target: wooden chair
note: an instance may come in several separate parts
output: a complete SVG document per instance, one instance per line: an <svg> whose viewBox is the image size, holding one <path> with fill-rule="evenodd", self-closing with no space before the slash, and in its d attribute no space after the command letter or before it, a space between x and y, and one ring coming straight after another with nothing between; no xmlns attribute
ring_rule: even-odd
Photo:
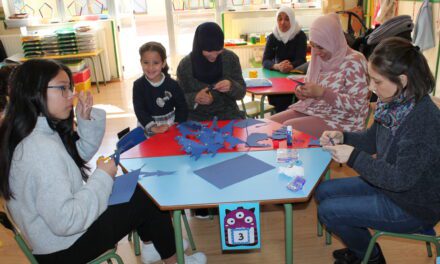
<svg viewBox="0 0 440 264"><path fill-rule="evenodd" d="M31 264L38 264L38 262L34 256L33 256L31 247L30 247L19 229L13 220L10 214L6 205L4 205L4 212L0 212L0 223L6 228L12 231L14 235L14 238L22 251L25 255L28 260ZM98 264L103 262L112 263L111 259L115 259L118 264L123 264L122 258L116 253L116 247L107 251L95 259L89 262L88 264Z"/></svg>
<svg viewBox="0 0 440 264"><path fill-rule="evenodd" d="M255 100L245 103L243 99L241 99L241 104L238 104L240 111L243 111L246 115L247 118L257 118L259 117L261 113L261 109L260 102ZM264 103L264 113L271 113L271 115L275 113L275 107L269 104Z"/></svg>

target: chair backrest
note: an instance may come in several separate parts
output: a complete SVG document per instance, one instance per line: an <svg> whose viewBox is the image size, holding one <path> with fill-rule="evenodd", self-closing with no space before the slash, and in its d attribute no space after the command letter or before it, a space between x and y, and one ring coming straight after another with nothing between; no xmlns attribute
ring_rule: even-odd
<svg viewBox="0 0 440 264"><path fill-rule="evenodd" d="M10 230L14 233L14 238L22 251L25 255L31 264L36 264L38 263L32 253L32 249L29 245L29 244L26 240L24 235L23 235L18 227L15 223L8 209L6 204L4 204L4 213L0 211L0 221L2 225L6 228Z"/></svg>

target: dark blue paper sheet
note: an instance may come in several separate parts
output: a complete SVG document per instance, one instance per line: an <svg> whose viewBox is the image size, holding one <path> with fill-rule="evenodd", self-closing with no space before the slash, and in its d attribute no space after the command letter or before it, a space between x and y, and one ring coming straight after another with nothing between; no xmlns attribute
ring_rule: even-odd
<svg viewBox="0 0 440 264"><path fill-rule="evenodd" d="M246 154L231 159L206 167L193 172L198 175L215 186L221 189L242 181L270 170L274 169L275 167L251 156Z"/></svg>
<svg viewBox="0 0 440 264"><path fill-rule="evenodd" d="M265 123L264 121L261 121L257 119L245 119L240 121L234 124L235 127L244 128L258 124Z"/></svg>
<svg viewBox="0 0 440 264"><path fill-rule="evenodd" d="M141 169L138 169L121 176L115 178L111 195L110 194L108 205L114 205L128 202L131 198L135 190L138 180Z"/></svg>
<svg viewBox="0 0 440 264"><path fill-rule="evenodd" d="M268 139L269 137L267 134L263 133L253 133L249 135L248 135L246 143L249 147L268 147L271 145L267 144L263 144L257 142L262 141Z"/></svg>
<svg viewBox="0 0 440 264"><path fill-rule="evenodd" d="M318 139L311 139L308 144L308 146L320 146L320 140Z"/></svg>

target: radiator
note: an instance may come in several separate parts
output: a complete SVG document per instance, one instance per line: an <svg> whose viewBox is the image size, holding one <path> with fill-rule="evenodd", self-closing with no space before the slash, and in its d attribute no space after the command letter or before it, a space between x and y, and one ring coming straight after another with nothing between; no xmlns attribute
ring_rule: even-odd
<svg viewBox="0 0 440 264"><path fill-rule="evenodd" d="M226 48L232 51L238 56L240 60L240 64L242 69L247 68L254 67L251 62L252 61L253 61L261 63L263 53L264 49L264 46L257 47L253 46L240 46L236 47L232 46L230 46Z"/></svg>
<svg viewBox="0 0 440 264"><path fill-rule="evenodd" d="M21 35L17 34L15 35L0 35L0 40L1 40L4 47L7 55L8 57L13 55L17 53L23 53L22 47L21 44Z"/></svg>

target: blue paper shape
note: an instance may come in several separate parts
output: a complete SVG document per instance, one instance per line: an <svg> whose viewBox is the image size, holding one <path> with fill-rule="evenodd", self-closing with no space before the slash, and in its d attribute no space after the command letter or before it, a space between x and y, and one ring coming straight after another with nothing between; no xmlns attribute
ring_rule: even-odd
<svg viewBox="0 0 440 264"><path fill-rule="evenodd" d="M279 129L274 131L271 137L273 139L279 140L286 139L287 137L287 127L284 126Z"/></svg>
<svg viewBox="0 0 440 264"><path fill-rule="evenodd" d="M266 123L257 119L245 119L240 121L239 121L234 124L235 127L244 128L254 125L264 123Z"/></svg>
<svg viewBox="0 0 440 264"><path fill-rule="evenodd" d="M321 146L320 144L320 140L318 139L310 139L309 144L308 142L308 146Z"/></svg>
<svg viewBox="0 0 440 264"><path fill-rule="evenodd" d="M161 176L170 175L175 173L175 171L168 171L156 170L158 171L148 172L141 171L139 175L140 178L154 176Z"/></svg>
<svg viewBox="0 0 440 264"><path fill-rule="evenodd" d="M272 86L272 82L268 79L264 78L245 78L246 87L270 87Z"/></svg>
<svg viewBox="0 0 440 264"><path fill-rule="evenodd" d="M261 247L260 238L260 211L258 203L241 203L237 204L219 204L219 215L221 231L221 241L223 250L240 250L257 249Z"/></svg>
<svg viewBox="0 0 440 264"><path fill-rule="evenodd" d="M226 125L219 129L219 130L221 133L222 134L227 134L232 135L233 131L233 126L235 121L233 121L235 120L231 121Z"/></svg>
<svg viewBox="0 0 440 264"><path fill-rule="evenodd" d="M215 186L221 189L227 187L236 183L265 172L274 169L275 167L262 161L247 154L239 156L210 166L197 170L193 172L198 175Z"/></svg>
<svg viewBox="0 0 440 264"><path fill-rule="evenodd" d="M249 135L248 135L246 143L249 147L268 147L271 145L267 144L261 144L257 142L260 141L265 140L269 138L267 134L263 133L253 133Z"/></svg>
<svg viewBox="0 0 440 264"><path fill-rule="evenodd" d="M139 127L137 127L128 133L120 139L117 143L117 149L119 152L119 154L121 154L135 146L142 142L146 139L143 128Z"/></svg>
<svg viewBox="0 0 440 264"><path fill-rule="evenodd" d="M136 187L141 169L137 169L126 174L116 177L115 178L111 195L110 194L108 205L114 205L128 202L132 197Z"/></svg>

